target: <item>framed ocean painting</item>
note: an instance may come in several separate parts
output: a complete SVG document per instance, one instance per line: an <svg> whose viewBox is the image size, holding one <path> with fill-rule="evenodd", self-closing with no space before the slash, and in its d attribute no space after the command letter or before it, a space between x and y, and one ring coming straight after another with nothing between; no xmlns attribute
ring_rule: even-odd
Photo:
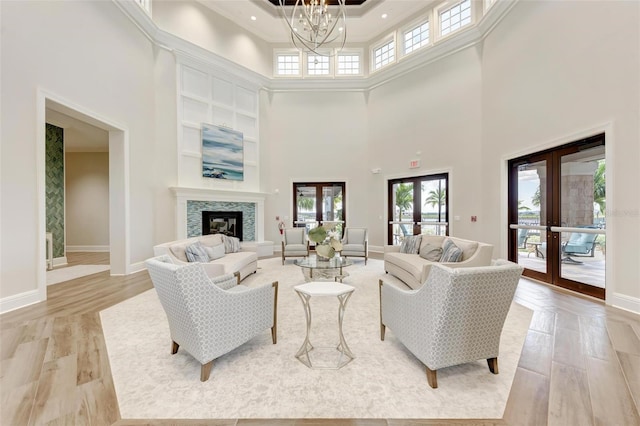
<svg viewBox="0 0 640 426"><path fill-rule="evenodd" d="M244 181L243 158L243 133L226 127L202 123L202 169L203 177L219 179L235 180Z"/></svg>

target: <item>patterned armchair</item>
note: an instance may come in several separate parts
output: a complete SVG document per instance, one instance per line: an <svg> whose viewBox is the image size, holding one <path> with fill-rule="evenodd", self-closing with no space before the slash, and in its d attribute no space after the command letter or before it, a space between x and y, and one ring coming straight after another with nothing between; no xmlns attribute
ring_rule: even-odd
<svg viewBox="0 0 640 426"><path fill-rule="evenodd" d="M272 341L275 345L277 338L277 282L256 288L251 288L238 284L237 276L229 274L210 279L201 264L175 265L167 255L149 259L145 262L155 288L168 320L172 342L171 354L175 354L180 346L201 363L201 381L208 380L214 359L231 351L249 340L267 328L271 328Z"/></svg>
<svg viewBox="0 0 640 426"><path fill-rule="evenodd" d="M427 379L431 388L437 388L437 370L443 368L487 358L489 369L493 374L499 374L497 361L501 332L523 269L520 265L504 260L497 260L490 266L452 269L436 263L432 268L425 284L416 290L405 290L380 280L380 288L381 341L385 336L385 328L389 327L400 342L408 349L426 366Z"/></svg>
<svg viewBox="0 0 640 426"><path fill-rule="evenodd" d="M305 232L306 228L301 227L299 228L285 228L283 234L283 239L281 242L282 264L284 265L286 257L305 257L309 256L309 242L306 237Z"/></svg>
<svg viewBox="0 0 640 426"><path fill-rule="evenodd" d="M344 237L342 241L343 248L340 255L347 257L364 257L366 266L368 258L368 235L367 228L351 228L347 227L345 230Z"/></svg>

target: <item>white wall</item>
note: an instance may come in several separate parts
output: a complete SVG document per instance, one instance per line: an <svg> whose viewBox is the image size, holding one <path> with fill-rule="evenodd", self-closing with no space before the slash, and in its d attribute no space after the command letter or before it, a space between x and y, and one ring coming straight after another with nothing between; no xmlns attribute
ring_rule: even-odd
<svg viewBox="0 0 640 426"><path fill-rule="evenodd" d="M80 247L85 249L99 250L109 246L109 154L105 152L92 153L84 152L66 152L65 157L65 228L66 236L65 240L67 249Z"/></svg>
<svg viewBox="0 0 640 426"><path fill-rule="evenodd" d="M485 40L483 55L483 146L482 155L484 191L484 216L490 216L493 207L503 205L507 193L499 189L503 178L502 160L550 146L573 141L572 136L610 123L612 131L607 137L607 298L617 304L627 297L635 298L636 309L640 309L640 275L638 242L640 238L640 167L640 78L640 2L589 2L523 1L518 3L506 18ZM504 246L506 228L504 223L493 219L485 224L483 237L498 247Z"/></svg>
<svg viewBox="0 0 640 426"><path fill-rule="evenodd" d="M368 115L368 148L370 152L368 168L381 167L381 176L371 180L366 190L370 195L369 213L370 244L376 246L387 244L387 179L422 175L443 172L449 172L450 234L463 238L484 240L481 229L492 218L483 216L480 212L485 189L480 178L483 165L478 161L481 153L481 77L480 58L476 48L471 47L373 90L369 96ZM409 161L419 158L422 166L418 169L409 169ZM470 222L470 215L478 215L478 222ZM461 216L461 221L452 221L455 215Z"/></svg>
<svg viewBox="0 0 640 426"><path fill-rule="evenodd" d="M329 92L285 93L262 93L260 100L260 138L261 142L260 159L263 165L261 169L261 191L271 193L265 204L265 239L277 242L281 239L274 216L288 216L287 225L291 227L293 203L292 182L297 181L345 181L347 197L346 211L348 226L367 226L367 209L361 207L369 205L369 195L365 189L371 176L367 169L368 159L365 96L361 93Z"/></svg>
<svg viewBox="0 0 640 426"><path fill-rule="evenodd" d="M3 207L1 227L1 253L0 292L2 298L33 292L37 286L37 277L44 262L37 257L35 248L42 239L37 233L39 225L38 206L38 181L36 171L36 159L38 126L36 101L39 88L121 126L127 131L130 149L127 153L131 165L127 175L130 191L130 250L129 263L137 263L152 255L155 230L163 230L162 223L156 223L156 218L166 215L157 206L163 207L171 196L164 181L165 176L175 175L175 149L170 157L158 157L169 151L164 143L175 143L175 135L156 135L156 118L163 119L154 111L156 98L171 98L170 92L175 93L175 78L172 85L159 87L154 84L154 60L164 60L169 70L176 65L170 56L155 52L149 40L110 2L2 2L1 76L2 108L1 203Z"/></svg>
<svg viewBox="0 0 640 426"><path fill-rule="evenodd" d="M220 56L261 74L267 76L272 74L272 49L270 45L242 28L233 22L219 15L196 1L187 1L183 0L175 1L154 1L152 11L153 19L160 29L166 31Z"/></svg>

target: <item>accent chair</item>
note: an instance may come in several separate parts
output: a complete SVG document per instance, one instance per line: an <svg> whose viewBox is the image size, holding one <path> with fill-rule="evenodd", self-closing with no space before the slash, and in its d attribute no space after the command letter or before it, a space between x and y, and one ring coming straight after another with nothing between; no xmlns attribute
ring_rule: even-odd
<svg viewBox="0 0 640 426"><path fill-rule="evenodd" d="M148 259L145 263L168 320L172 342L171 353L176 354L180 346L201 363L200 381L207 381L213 364L213 360L233 350L251 339L267 328L271 328L271 334L273 345L277 340L277 303L278 281L252 289L238 283L238 276L231 274L222 275L212 279L208 277L202 264L196 263L185 265L174 265L168 255Z"/></svg>
<svg viewBox="0 0 640 426"><path fill-rule="evenodd" d="M365 265L366 265L368 258L368 235L367 228L351 228L347 227L345 230L344 236L342 240L342 244L343 248L341 252L341 256L348 257L364 257Z"/></svg>
<svg viewBox="0 0 640 426"><path fill-rule="evenodd" d="M498 361L500 337L523 267L505 260L496 260L489 266L459 268L453 269L436 263L432 266L426 282L416 290L406 290L383 280L379 280L380 300L380 324L381 340L384 340L386 327L390 328L396 338L425 365L428 383L433 388L437 388L437 370L447 367L475 361L486 358L490 372L498 375Z"/></svg>
<svg viewBox="0 0 640 426"><path fill-rule="evenodd" d="M306 228L302 227L297 227L295 228L285 228L283 234L283 239L281 242L282 264L284 265L286 257L309 257L309 243L305 233Z"/></svg>

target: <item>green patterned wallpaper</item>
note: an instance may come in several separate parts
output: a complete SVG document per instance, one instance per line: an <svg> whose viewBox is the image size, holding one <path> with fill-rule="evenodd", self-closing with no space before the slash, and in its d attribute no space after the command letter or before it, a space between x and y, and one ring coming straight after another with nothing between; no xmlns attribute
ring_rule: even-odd
<svg viewBox="0 0 640 426"><path fill-rule="evenodd" d="M53 241L53 257L56 258L65 256L64 241L64 160L63 129L50 124L46 124L46 192L46 231L52 233Z"/></svg>

